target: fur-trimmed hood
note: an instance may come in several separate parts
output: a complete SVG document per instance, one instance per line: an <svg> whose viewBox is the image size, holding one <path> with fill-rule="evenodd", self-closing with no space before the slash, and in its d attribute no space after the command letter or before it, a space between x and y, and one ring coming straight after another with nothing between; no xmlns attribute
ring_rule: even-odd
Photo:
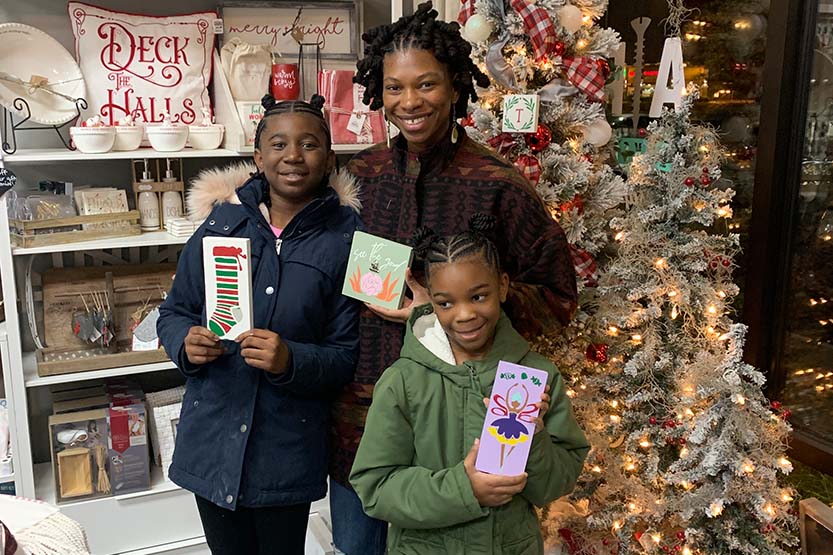
<svg viewBox="0 0 833 555"><path fill-rule="evenodd" d="M215 205L226 203L241 204L236 192L239 187L246 183L257 170L256 166L251 162L240 162L225 167L203 170L192 182L192 186L187 195L186 204L189 217L195 220L205 219L210 213ZM358 186L355 179L345 168L330 175L329 186L337 193L341 205L352 208L356 213L360 213L361 205ZM268 211L266 216L268 221Z"/></svg>

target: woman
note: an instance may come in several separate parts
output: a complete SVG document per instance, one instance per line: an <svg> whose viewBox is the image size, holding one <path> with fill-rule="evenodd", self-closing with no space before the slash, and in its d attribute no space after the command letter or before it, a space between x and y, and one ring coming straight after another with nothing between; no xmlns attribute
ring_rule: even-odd
<svg viewBox="0 0 833 555"><path fill-rule="evenodd" d="M436 21L437 12L426 2L412 15L368 31L363 37L366 44L363 59L358 62L355 81L365 86L364 101L372 110L384 106L387 119L402 131L389 145L376 145L358 154L347 167L360 183L363 219L368 232L407 244L419 226L428 226L442 236L464 231L471 216L479 212L494 215L505 234L496 244L512 281L507 307L510 318L529 336L568 323L577 301L575 275L564 233L547 212L532 186L507 161L470 139L454 119L465 116L469 100L477 100L474 85L488 86L489 80L472 62L470 45L460 36L458 24ZM335 547L348 555L374 555L384 553L387 524L365 516L360 501L348 484L348 477L362 433L375 384L382 372L399 357L410 307L429 302L424 290L414 278L407 279L415 301L397 312L369 306L360 319L360 356L354 380L334 404L333 444L331 452L331 506Z"/></svg>

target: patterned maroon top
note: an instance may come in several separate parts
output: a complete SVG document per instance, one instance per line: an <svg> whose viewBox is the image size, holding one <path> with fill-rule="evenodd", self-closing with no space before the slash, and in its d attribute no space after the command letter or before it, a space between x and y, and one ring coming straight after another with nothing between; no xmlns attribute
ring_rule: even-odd
<svg viewBox="0 0 833 555"><path fill-rule="evenodd" d="M369 233L408 244L417 228L426 225L441 236L468 230L468 218L479 212L491 214L497 218L496 243L502 262L512 281L506 310L516 328L529 337L567 323L576 308L577 294L574 270L564 232L550 216L531 185L511 164L467 137L462 128L458 127L460 139L456 145L447 140L419 156L408 152L401 134L388 149L383 143L364 150L350 161L348 169L359 181L363 220ZM334 404L330 464L332 479L349 487L347 480L363 430L375 383L385 369L399 357L404 335L404 325L385 321L365 309L360 318L360 356L353 383L347 386Z"/></svg>

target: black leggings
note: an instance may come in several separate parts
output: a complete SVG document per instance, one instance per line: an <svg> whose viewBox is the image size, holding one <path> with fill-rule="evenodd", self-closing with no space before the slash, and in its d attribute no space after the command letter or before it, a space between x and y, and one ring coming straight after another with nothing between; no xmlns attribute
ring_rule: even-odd
<svg viewBox="0 0 833 555"><path fill-rule="evenodd" d="M208 545L213 555L304 555L306 531L310 507L310 503L288 506L256 508L239 507L233 511L218 506L198 496L195 496L198 509Z"/></svg>

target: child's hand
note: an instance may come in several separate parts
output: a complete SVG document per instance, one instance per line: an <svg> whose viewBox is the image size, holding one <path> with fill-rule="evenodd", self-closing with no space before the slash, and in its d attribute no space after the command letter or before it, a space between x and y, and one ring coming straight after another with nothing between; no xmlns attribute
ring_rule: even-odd
<svg viewBox="0 0 833 555"><path fill-rule="evenodd" d="M240 335L234 340L240 344L241 354L248 365L271 373L280 374L285 372L289 361L289 349L277 333L268 330L258 329L252 329Z"/></svg>
<svg viewBox="0 0 833 555"><path fill-rule="evenodd" d="M224 349L218 336L205 327L197 326L192 326L185 337L184 344L187 360L194 365L202 365L214 361L224 353Z"/></svg>
<svg viewBox="0 0 833 555"><path fill-rule="evenodd" d="M496 507L509 503L513 497L524 489L527 479L527 473L516 476L504 476L485 473L476 470L475 463L480 441L476 439L464 461L464 468L471 483L474 494L480 505L484 507Z"/></svg>
<svg viewBox="0 0 833 555"><path fill-rule="evenodd" d="M413 299L406 299L402 308L394 310L375 305L365 302L365 306L378 316L385 320L398 323L406 323L410 317L414 307L430 302L430 298L427 289L422 286L412 275L410 268L405 271L405 282L412 293Z"/></svg>
<svg viewBox="0 0 833 555"><path fill-rule="evenodd" d="M536 422L535 434L536 434L544 430L544 417L547 413L549 411L551 398L549 394L550 386L546 385L540 401L538 404L539 412Z"/></svg>

